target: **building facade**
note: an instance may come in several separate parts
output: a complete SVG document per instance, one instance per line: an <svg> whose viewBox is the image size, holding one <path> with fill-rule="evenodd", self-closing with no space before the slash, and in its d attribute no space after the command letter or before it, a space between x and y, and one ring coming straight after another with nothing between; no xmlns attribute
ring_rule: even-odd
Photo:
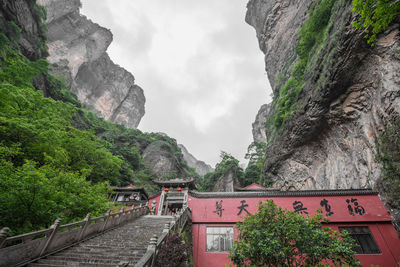
<svg viewBox="0 0 400 267"><path fill-rule="evenodd" d="M194 191L188 191L187 204L192 211L192 233L194 266L198 267L221 266L229 266L230 262L228 255L238 234L235 223L242 220L247 213L252 214L256 212L260 201L272 200L279 206L285 209L292 210L305 215L314 215L319 207L330 221L326 226L338 231L347 230L359 245L356 256L361 262L363 266L398 266L397 262L400 262L400 240L397 232L393 226L389 214L380 200L376 192L369 190L320 190L298 191L282 191L275 189L269 190L253 185L248 188L238 188L238 192L210 192L202 193ZM163 193L149 200L150 204L153 200L160 204Z"/></svg>

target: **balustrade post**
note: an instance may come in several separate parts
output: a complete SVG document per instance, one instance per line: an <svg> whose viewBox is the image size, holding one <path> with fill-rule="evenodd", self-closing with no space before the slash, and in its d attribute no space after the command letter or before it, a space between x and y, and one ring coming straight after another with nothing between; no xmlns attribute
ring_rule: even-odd
<svg viewBox="0 0 400 267"><path fill-rule="evenodd" d="M164 226L163 232L164 232L168 233L170 229L170 224L168 223L167 222Z"/></svg>
<svg viewBox="0 0 400 267"><path fill-rule="evenodd" d="M123 209L122 207L118 215L118 220L117 225L119 225L121 220L122 215L124 211L124 207Z"/></svg>
<svg viewBox="0 0 400 267"><path fill-rule="evenodd" d="M61 220L60 218L57 218L54 223L50 228L51 229L53 229L48 237L46 242L40 254L41 257L46 251L49 246L50 246L53 239L59 227Z"/></svg>
<svg viewBox="0 0 400 267"><path fill-rule="evenodd" d="M102 233L105 229L109 219L110 215L110 209L106 212L105 216L107 217L104 219L104 223L101 230Z"/></svg>
<svg viewBox="0 0 400 267"><path fill-rule="evenodd" d="M7 227L5 227L1 229L0 234L0 248L2 248L6 241L7 235L8 235L8 231L11 230Z"/></svg>
<svg viewBox="0 0 400 267"><path fill-rule="evenodd" d="M133 205L132 205L131 209L129 211L129 215L128 220L130 221L132 219L135 209Z"/></svg>
<svg viewBox="0 0 400 267"><path fill-rule="evenodd" d="M156 234L154 234L150 240L147 250L147 251L151 251L153 255L151 262L151 267L154 266L156 256L157 250L156 252L157 246L157 241L158 239Z"/></svg>
<svg viewBox="0 0 400 267"><path fill-rule="evenodd" d="M174 223L173 227L173 231L176 232L177 231L178 217L174 216L173 219Z"/></svg>
<svg viewBox="0 0 400 267"><path fill-rule="evenodd" d="M83 221L85 222L83 226L78 239L79 241L83 239L84 238L84 234L86 230L89 223L90 217L90 213L88 213L84 219Z"/></svg>

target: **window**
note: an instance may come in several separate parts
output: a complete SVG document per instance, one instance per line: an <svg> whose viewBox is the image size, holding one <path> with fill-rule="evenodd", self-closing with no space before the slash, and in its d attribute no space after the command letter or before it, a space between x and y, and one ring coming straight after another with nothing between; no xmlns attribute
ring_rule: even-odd
<svg viewBox="0 0 400 267"><path fill-rule="evenodd" d="M339 231L342 232L343 230L347 230L352 238L355 240L358 245L354 250L356 251L356 254L376 254L381 253L381 252L372 235L368 227L366 226L359 226L355 227L339 227Z"/></svg>
<svg viewBox="0 0 400 267"><path fill-rule="evenodd" d="M233 245L233 227L207 227L206 233L207 237L207 244L206 251L211 252L226 252L231 250Z"/></svg>

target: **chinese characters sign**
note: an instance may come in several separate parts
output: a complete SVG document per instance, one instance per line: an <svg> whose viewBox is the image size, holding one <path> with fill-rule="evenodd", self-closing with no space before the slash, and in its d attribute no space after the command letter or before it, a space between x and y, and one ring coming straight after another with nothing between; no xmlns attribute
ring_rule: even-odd
<svg viewBox="0 0 400 267"><path fill-rule="evenodd" d="M318 207L321 207L323 212L326 217L329 217L335 214L335 209L342 209L347 210L348 214L352 216L356 216L358 215L363 216L366 212L364 207L360 205L359 201L355 198L345 199L341 199L343 204L339 204L337 201L334 203L329 202L326 198L322 198L315 203ZM241 216L251 214L249 210L251 206L245 201L247 200L235 200L234 203L237 203L235 207L236 211L232 211L232 204L227 208L223 206L223 200L215 201L215 208L212 212L222 218L227 211L229 216L234 212L237 216ZM297 213L302 214L309 214L309 207L300 200L296 200L290 204L293 210ZM313 207L311 210L314 211ZM254 208L250 210L255 210Z"/></svg>

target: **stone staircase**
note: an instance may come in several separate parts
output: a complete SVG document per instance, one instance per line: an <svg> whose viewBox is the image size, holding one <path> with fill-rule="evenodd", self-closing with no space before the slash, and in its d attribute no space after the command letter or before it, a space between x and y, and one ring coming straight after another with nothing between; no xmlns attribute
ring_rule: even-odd
<svg viewBox="0 0 400 267"><path fill-rule="evenodd" d="M66 266L133 266L145 253L151 237L155 234L160 237L165 224L172 221L172 217L168 216L143 216L120 227L116 228L96 237L92 238L77 245L46 257L28 265L33 267Z"/></svg>

